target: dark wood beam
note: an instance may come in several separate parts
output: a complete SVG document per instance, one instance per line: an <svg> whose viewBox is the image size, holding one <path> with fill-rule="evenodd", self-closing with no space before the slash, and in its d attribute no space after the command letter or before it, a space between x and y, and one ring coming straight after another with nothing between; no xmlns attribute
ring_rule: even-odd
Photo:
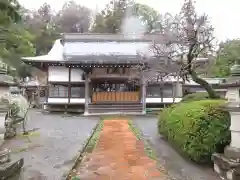
<svg viewBox="0 0 240 180"><path fill-rule="evenodd" d="M70 67L69 66L69 71L68 84L68 102L70 105L71 93L71 72L72 68Z"/></svg>
<svg viewBox="0 0 240 180"><path fill-rule="evenodd" d="M46 91L46 103L48 103L49 91L49 69L47 66L46 77L47 75L47 81L46 79L47 83L46 81L47 86Z"/></svg>

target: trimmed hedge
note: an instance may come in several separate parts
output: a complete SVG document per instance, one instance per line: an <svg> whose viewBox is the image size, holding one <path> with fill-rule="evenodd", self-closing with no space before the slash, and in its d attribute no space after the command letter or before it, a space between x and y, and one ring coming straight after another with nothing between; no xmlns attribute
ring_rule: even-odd
<svg viewBox="0 0 240 180"><path fill-rule="evenodd" d="M197 101L207 99L209 99L209 96L207 92L197 92L195 93L189 94L183 97L181 102L182 102Z"/></svg>
<svg viewBox="0 0 240 180"><path fill-rule="evenodd" d="M160 114L158 124L158 128L159 132L180 149L180 151L190 159L198 163L206 163L211 162L211 155L215 152L222 152L224 147L230 143L230 133L229 129L230 123L230 118L229 113L225 111L220 107L226 101L220 100L203 100L201 101L195 101L176 104L168 108L165 108Z"/></svg>

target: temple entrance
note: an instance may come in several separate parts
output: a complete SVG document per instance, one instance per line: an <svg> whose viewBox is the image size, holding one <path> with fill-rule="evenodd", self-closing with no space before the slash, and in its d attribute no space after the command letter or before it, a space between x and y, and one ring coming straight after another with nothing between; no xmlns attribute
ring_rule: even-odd
<svg viewBox="0 0 240 180"><path fill-rule="evenodd" d="M106 102L113 103L127 103L140 102L140 90L139 85L133 84L134 83L129 83L122 81L115 82L117 81L99 81L97 82L93 82L92 85L92 98L91 96L92 103L102 103Z"/></svg>

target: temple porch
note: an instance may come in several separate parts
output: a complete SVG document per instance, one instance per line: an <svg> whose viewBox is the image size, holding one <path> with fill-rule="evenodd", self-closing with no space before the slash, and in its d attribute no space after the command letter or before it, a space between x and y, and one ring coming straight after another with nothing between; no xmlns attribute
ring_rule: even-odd
<svg viewBox="0 0 240 180"><path fill-rule="evenodd" d="M85 115L94 114L107 114L111 113L113 114L122 113L120 114L127 113L143 113L144 106L143 105L144 100L143 99L143 92L142 87L139 83L133 83L128 81L128 77L124 77L118 76L114 77L106 75L100 78L97 76L94 77L88 74L88 79L85 80L85 100L86 98L85 105Z"/></svg>

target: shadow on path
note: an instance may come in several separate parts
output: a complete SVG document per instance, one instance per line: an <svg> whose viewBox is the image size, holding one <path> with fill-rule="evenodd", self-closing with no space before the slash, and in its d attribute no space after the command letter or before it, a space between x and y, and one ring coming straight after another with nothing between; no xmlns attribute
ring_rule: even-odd
<svg viewBox="0 0 240 180"><path fill-rule="evenodd" d="M159 160L161 165L166 169L169 174L173 179L182 180L221 180L215 174L211 168L200 167L192 162L188 161L182 157L163 139L163 137L158 134L157 129L157 117L149 117L145 116L147 117L132 117L134 124L142 131L144 138L148 141L158 157L158 161Z"/></svg>

